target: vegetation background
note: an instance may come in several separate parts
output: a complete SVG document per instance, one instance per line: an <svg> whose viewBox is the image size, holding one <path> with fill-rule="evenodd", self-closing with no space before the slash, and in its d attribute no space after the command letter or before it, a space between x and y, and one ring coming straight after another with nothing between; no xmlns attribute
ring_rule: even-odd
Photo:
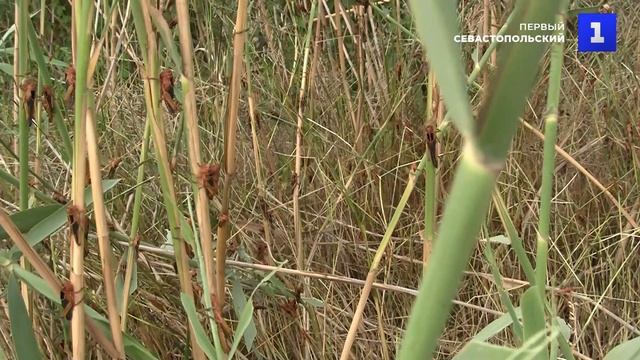
<svg viewBox="0 0 640 360"><path fill-rule="evenodd" d="M250 2L239 102L235 148L236 172L231 181L228 220L220 218L223 190L211 200L210 218L213 230L227 221L232 225L226 251L226 302L219 312L229 326L247 325L237 357L255 359L336 358L343 348L372 261L412 173L425 151L425 125L439 125L436 216L439 220L461 151L460 134L442 122L446 114L405 1L343 1L344 15L336 22L334 1L298 1L256 0ZM570 328L570 342L577 358L600 359L615 346L640 334L640 285L637 228L640 195L640 2L624 0L609 3L618 15L618 52L610 54L577 54L575 14L569 12L562 64L556 164L554 169L548 268L550 301ZM126 332L161 359L192 358L188 326L178 279L155 149L149 148L148 159L141 163L146 121L143 56L129 1L97 2L91 27L97 42L104 37L103 50L95 65L94 85L97 146L103 179L120 179L104 195L120 306L123 289L132 222L137 222L140 244L127 313ZM425 176L420 175L387 247L350 352L355 359L393 359L402 338L430 248L425 227ZM505 312L498 288L517 300L528 287L527 277L513 250L496 206L490 208L435 357L451 358L474 336ZM208 0L189 2L195 93L202 163L222 164L226 143L224 119L229 113L237 3ZM544 57L505 166L498 177L497 189L531 260L535 255L540 196L549 57ZM0 207L11 214L19 211L17 129L14 119L13 36L14 2L0 2L0 146ZM29 128L30 208L53 204L60 194L70 199L72 169L66 159L64 138L39 101L36 125ZM65 73L72 60L71 6L64 0L40 0L29 7L67 132L73 140L73 107L61 101L67 89ZM173 114L164 101L162 113L178 209L187 226L197 223L189 154L189 134L183 114ZM37 341L46 359L67 358L70 346L61 307L44 297L31 295L30 309ZM497 32L505 22L513 1L461 0L458 6L462 34ZM94 216L91 212L85 264L85 303L104 314L107 308ZM67 278L70 255L68 234L58 226L35 249L60 278ZM484 100L495 61L492 57L468 89L474 112ZM6 297L0 298L0 348L7 357L15 358ZM161 46L158 58L161 69L174 69L176 101L184 105L187 100L170 49ZM474 72L487 46L464 43L463 58L467 74ZM168 23L168 31L178 44L177 10L172 1L155 4ZM194 249L192 280L196 296L202 292L200 249ZM252 301L254 312L250 323L239 322L246 300ZM517 340L505 330L493 338L496 344L513 344ZM598 1L572 1L569 10L602 6ZM29 229L59 208L50 208L31 217ZM211 312L196 298L199 318L205 324ZM491 269L492 255L502 276L499 288ZM1 271L3 293L8 293L9 271ZM133 213L137 189L142 191L139 215ZM9 250L14 243L2 232L1 249ZM101 358L102 351L89 346L87 358ZM38 79L38 66L32 61L27 75ZM292 194L299 183L299 200ZM223 172L224 188L230 178ZM303 152L295 151L299 139Z"/></svg>

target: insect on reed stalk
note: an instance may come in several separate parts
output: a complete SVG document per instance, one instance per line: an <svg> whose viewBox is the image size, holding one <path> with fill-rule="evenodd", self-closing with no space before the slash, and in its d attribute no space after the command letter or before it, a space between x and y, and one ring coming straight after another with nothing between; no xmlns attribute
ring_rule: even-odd
<svg viewBox="0 0 640 360"><path fill-rule="evenodd" d="M26 78L21 86L22 95L21 99L26 113L26 120L30 126L35 123L35 103L37 87L37 82L32 78Z"/></svg>
<svg viewBox="0 0 640 360"><path fill-rule="evenodd" d="M437 168L438 166L436 143L436 136L434 127L431 125L427 125L425 128L425 138L427 149L430 155L430 159L434 167Z"/></svg>

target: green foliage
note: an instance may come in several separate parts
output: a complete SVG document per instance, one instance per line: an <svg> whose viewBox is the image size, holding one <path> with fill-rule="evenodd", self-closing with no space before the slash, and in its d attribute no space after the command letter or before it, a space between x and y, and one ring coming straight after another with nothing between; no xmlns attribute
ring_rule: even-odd
<svg viewBox="0 0 640 360"><path fill-rule="evenodd" d="M627 341L619 345L614 348L605 356L604 360L632 360L640 358L640 336L635 338Z"/></svg>
<svg viewBox="0 0 640 360"><path fill-rule="evenodd" d="M17 212L11 215L11 219L22 233L27 233L36 225L51 215L58 210L62 208L62 205L52 204L54 205L48 205L32 208L22 211ZM9 236L4 229L0 227L0 239L5 239Z"/></svg>
<svg viewBox="0 0 640 360"><path fill-rule="evenodd" d="M32 326L32 321L27 310L22 298L18 284L14 276L10 276L7 292L7 298L9 306L9 314L11 325L11 331L15 349L18 360L36 360L42 358L34 334Z"/></svg>
<svg viewBox="0 0 640 360"><path fill-rule="evenodd" d="M67 221L67 212L66 207L60 207L36 223L33 224L24 235L30 245L35 246L62 227ZM104 193L113 188L120 180L103 180L102 184ZM91 205L93 201L90 188L86 188L84 192L86 206ZM10 254L14 259L21 254L15 246L11 249ZM40 214L44 214L41 211Z"/></svg>

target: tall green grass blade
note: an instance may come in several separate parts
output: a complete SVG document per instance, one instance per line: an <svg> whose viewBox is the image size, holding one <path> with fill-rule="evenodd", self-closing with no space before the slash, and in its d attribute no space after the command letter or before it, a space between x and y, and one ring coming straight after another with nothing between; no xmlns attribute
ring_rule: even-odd
<svg viewBox="0 0 640 360"><path fill-rule="evenodd" d="M123 342L127 359L138 360L156 360L159 358L151 352L133 337L123 332ZM87 306L85 309L87 315L96 320L96 325L106 334L110 337L110 328L108 320L103 316Z"/></svg>
<svg viewBox="0 0 640 360"><path fill-rule="evenodd" d="M640 336L633 339L625 342L615 347L605 356L604 360L633 360L640 359Z"/></svg>
<svg viewBox="0 0 640 360"><path fill-rule="evenodd" d="M247 302L243 309L241 314L238 320L238 324L235 331L234 335L234 339L228 356L232 359L246 331L253 323L253 318L254 306L251 297Z"/></svg>
<svg viewBox="0 0 640 360"><path fill-rule="evenodd" d="M540 60L548 44L537 42L508 43L501 52L497 62L497 70L489 85L489 97L483 105L479 115L478 140L478 147L482 149L484 157L489 161L502 162L510 146L512 138L518 126L518 119L524 109L529 94L538 75ZM514 20L507 28L506 35L536 35L531 32L519 30L521 23L553 23L559 8L560 2L553 0L523 0L515 3Z"/></svg>
<svg viewBox="0 0 640 360"><path fill-rule="evenodd" d="M180 297L184 309L189 319L189 322L193 328L196 340L209 359L217 359L221 358L219 353L216 357L216 351L211 343L208 338L205 330L199 321L198 316L194 302L192 298L181 292Z"/></svg>
<svg viewBox="0 0 640 360"><path fill-rule="evenodd" d="M539 296L537 286L533 286L523 293L521 306L524 329L524 336L525 342L529 341L545 331L545 315L542 300ZM545 351L540 351L535 358L539 360L548 359L548 352L546 348Z"/></svg>
<svg viewBox="0 0 640 360"><path fill-rule="evenodd" d="M509 296L502 285L502 277L500 273L490 244L486 244L484 248L484 254L490 265L492 275L497 288L502 305L507 309L507 313L512 317L513 333L518 340L522 343L523 337L523 330L519 321L519 316L516 312L512 302Z"/></svg>
<svg viewBox="0 0 640 360"><path fill-rule="evenodd" d="M458 21L456 12L457 2L448 0L410 0L412 14L415 20L418 33L426 49L429 61L437 76L439 86L451 117L463 135L468 136L473 132L474 128L473 116L467 94L466 78L464 74L461 49L458 43L454 42L454 36L459 33Z"/></svg>
<svg viewBox="0 0 640 360"><path fill-rule="evenodd" d="M467 343L459 353L452 360L483 360L506 359L514 354L516 350L509 348L500 346L474 340L470 341L472 342Z"/></svg>
<svg viewBox="0 0 640 360"><path fill-rule="evenodd" d="M473 340L481 342L488 340L498 334L509 326L513 323L513 316L507 313L502 315L498 319L494 320L473 336ZM520 319L522 312L520 307L514 309L517 318Z"/></svg>
<svg viewBox="0 0 640 360"><path fill-rule="evenodd" d="M168 25L161 12L153 6L149 6L151 17L155 27L160 35L162 41L173 63L174 68L178 73L182 73L182 59L171 34L171 31Z"/></svg>
<svg viewBox="0 0 640 360"><path fill-rule="evenodd" d="M507 210L506 205L498 189L494 189L493 196L493 203L498 213L502 223L511 241L512 248L516 254L519 263L525 273L527 279L531 284L535 284L535 273L522 242L522 240L519 236L516 228Z"/></svg>
<svg viewBox="0 0 640 360"><path fill-rule="evenodd" d="M455 297L462 273L475 246L475 239L484 220L498 172L504 162L521 113L536 76L539 61L545 48L545 44L529 43L509 43L500 53L498 68L481 112L478 130L470 134L465 132L467 140L460 165L457 171L428 267L408 323L404 339L400 348L398 359L430 358L435 350L441 333L444 329L451 306L451 300ZM558 2L550 0L540 1L524 0L516 3L514 22L508 27L507 34L518 33L520 23L552 23L558 9ZM442 39L430 41L426 36L426 45L438 50L437 43L454 41L447 32L440 31ZM434 65L437 78L449 81L448 72ZM418 22L424 21L423 29L439 22L426 23L428 17L416 17ZM445 102L460 98L443 91Z"/></svg>
<svg viewBox="0 0 640 360"><path fill-rule="evenodd" d="M18 212L11 215L11 218L14 223L22 233L26 233L37 224L54 213L56 211L63 207L61 205L57 205L47 205L33 208ZM8 238L8 235L4 229L4 228L0 228L0 240Z"/></svg>
<svg viewBox="0 0 640 360"><path fill-rule="evenodd" d="M32 327L32 323L22 298L20 290L16 279L14 275L10 276L7 291L7 298L8 302L11 332L15 350L18 360L37 360L42 358Z"/></svg>
<svg viewBox="0 0 640 360"><path fill-rule="evenodd" d="M238 279L234 279L231 289L232 295L232 299L235 313L238 318L241 318L244 313L247 306L251 306L253 309L253 303L249 304L243 290L242 285ZM247 328L244 330L243 335L245 345L248 350L252 349L254 341L257 335L257 330L254 322L251 317ZM240 325L237 326L240 328Z"/></svg>

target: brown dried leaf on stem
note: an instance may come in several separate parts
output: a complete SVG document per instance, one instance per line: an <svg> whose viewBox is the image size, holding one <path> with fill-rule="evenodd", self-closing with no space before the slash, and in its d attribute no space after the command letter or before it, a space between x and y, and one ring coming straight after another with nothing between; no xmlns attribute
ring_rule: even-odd
<svg viewBox="0 0 640 360"><path fill-rule="evenodd" d="M26 78L21 86L22 96L21 98L26 112L26 118L30 127L35 121L35 103L37 86L37 82L32 78Z"/></svg>
<svg viewBox="0 0 640 360"><path fill-rule="evenodd" d="M72 102L74 97L76 82L76 71L74 66L70 65L67 69L65 73L65 80L67 85L67 89L64 100L67 105L70 105Z"/></svg>
<svg viewBox="0 0 640 360"><path fill-rule="evenodd" d="M207 196L211 199L218 194L219 182L220 168L220 164L205 164L199 166L199 171L197 177L198 185L206 190Z"/></svg>
<svg viewBox="0 0 640 360"><path fill-rule="evenodd" d="M180 109L180 105L175 97L173 85L174 85L174 80L172 70L168 69L164 69L159 75L160 82L161 88L161 97L166 106L168 111L173 115L177 113Z"/></svg>

